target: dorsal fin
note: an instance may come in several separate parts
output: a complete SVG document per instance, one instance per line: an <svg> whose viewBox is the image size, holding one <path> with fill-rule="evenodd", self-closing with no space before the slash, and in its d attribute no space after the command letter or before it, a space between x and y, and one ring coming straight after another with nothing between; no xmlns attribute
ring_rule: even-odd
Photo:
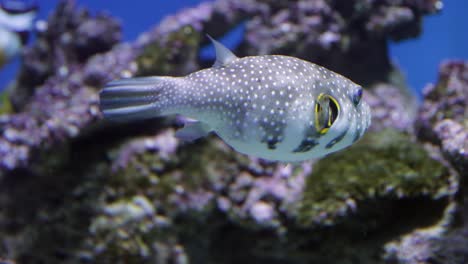
<svg viewBox="0 0 468 264"><path fill-rule="evenodd" d="M209 38L213 44L215 48L216 56L216 60L213 66L214 67L224 67L237 58L231 51L222 44L211 37L212 36L207 35L208 39Z"/></svg>

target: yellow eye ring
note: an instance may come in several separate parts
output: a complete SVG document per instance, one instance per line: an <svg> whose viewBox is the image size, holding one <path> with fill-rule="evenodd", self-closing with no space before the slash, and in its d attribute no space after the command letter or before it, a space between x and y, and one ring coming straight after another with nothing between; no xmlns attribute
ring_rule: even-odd
<svg viewBox="0 0 468 264"><path fill-rule="evenodd" d="M337 100L332 95L322 93L318 95L316 102L314 110L315 110L315 126L316 130L319 134L323 134L327 133L329 129L333 124L338 117L341 110L340 106Z"/></svg>

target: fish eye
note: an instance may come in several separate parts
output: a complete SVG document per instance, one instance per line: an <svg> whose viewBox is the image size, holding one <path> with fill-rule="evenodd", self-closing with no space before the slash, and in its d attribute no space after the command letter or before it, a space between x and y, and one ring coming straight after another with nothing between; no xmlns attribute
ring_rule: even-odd
<svg viewBox="0 0 468 264"><path fill-rule="evenodd" d="M360 103L362 96L363 91L362 88L359 88L354 94L352 100L354 105L356 106Z"/></svg>
<svg viewBox="0 0 468 264"><path fill-rule="evenodd" d="M317 98L315 105L315 127L317 132L321 134L327 133L329 129L333 124L336 120L339 114L340 110L340 106L337 100L332 96L327 94L321 93Z"/></svg>

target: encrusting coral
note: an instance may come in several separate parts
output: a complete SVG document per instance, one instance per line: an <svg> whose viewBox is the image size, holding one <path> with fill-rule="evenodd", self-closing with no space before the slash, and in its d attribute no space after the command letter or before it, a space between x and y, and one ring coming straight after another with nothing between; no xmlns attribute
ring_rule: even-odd
<svg viewBox="0 0 468 264"><path fill-rule="evenodd" d="M386 130L378 133L371 133L356 146L345 152L340 152L329 156L317 162L311 175L307 180L301 211L308 218L303 221L333 223L335 215L345 214L347 210L358 210L360 201L377 199L390 200L406 199L410 197L424 197L429 200L437 200L450 195L449 182L450 173L443 165L430 158L426 151L419 145L404 135L395 131Z"/></svg>
<svg viewBox="0 0 468 264"><path fill-rule="evenodd" d="M163 20L160 25L141 35L134 43L120 43L120 26L107 15L94 16L76 7L73 1L62 1L46 23L35 44L24 52L22 69L12 89L7 92L9 99L0 121L0 256L23 263L351 263L419 263L405 253L416 252L417 238L424 238L424 255L428 259L437 255L449 260L459 251L444 247L443 242L464 240L454 233L454 219L462 219L464 210L457 210L466 193L457 193L465 182L461 176L466 167L466 154L460 144L466 134L466 65L460 61L442 65L439 83L428 90L418 114L414 106L414 99L394 77L397 70L389 61L386 41L415 37L420 33L422 16L440 10L441 1L311 1L217 0L184 10ZM207 44L204 32L220 38L238 25L245 25L245 34L235 51L239 56L278 53L296 56L324 65L366 86L364 98L374 110L373 125L365 138L354 146L320 160L288 165L267 162L236 153L214 136L191 143L181 142L173 136L180 123L179 117L155 119L139 123L117 124L102 120L97 104L97 93L106 82L117 78L144 75L183 75L212 63L198 56L200 48ZM458 228L466 230L466 219ZM436 230L441 232L422 232L421 229Z"/></svg>
<svg viewBox="0 0 468 264"><path fill-rule="evenodd" d="M439 145L444 155L461 174L468 172L468 79L467 75L468 71L468 63L459 61L444 62L440 67L439 79L436 84L427 86L424 91L424 101L419 113L418 119L416 125L418 137L422 140L430 142Z"/></svg>

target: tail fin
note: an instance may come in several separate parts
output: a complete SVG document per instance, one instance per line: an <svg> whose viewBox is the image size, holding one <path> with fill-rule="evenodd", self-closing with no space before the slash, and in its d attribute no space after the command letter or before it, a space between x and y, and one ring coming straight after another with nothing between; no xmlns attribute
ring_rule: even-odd
<svg viewBox="0 0 468 264"><path fill-rule="evenodd" d="M163 90L171 88L171 77L138 77L136 78L121 79L108 83L100 93L100 107L103 114L106 119L118 121L128 121L144 119L155 117L161 115L163 105L162 101L167 104L167 100L161 100L164 95Z"/></svg>

